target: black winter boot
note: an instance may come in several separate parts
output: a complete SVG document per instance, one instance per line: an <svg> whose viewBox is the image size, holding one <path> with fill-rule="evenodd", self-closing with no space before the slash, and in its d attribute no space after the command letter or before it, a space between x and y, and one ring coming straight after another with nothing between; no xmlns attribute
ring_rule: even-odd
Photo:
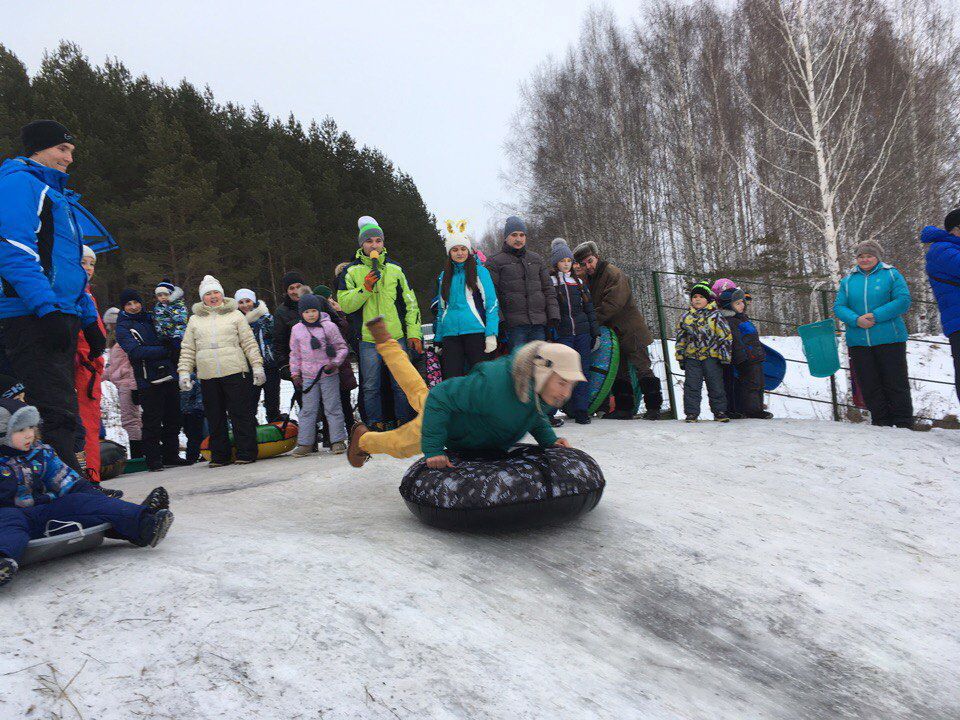
<svg viewBox="0 0 960 720"><path fill-rule="evenodd" d="M158 486L152 490L140 504L154 512L169 509L169 496L164 487Z"/></svg>
<svg viewBox="0 0 960 720"><path fill-rule="evenodd" d="M0 586L2 586L9 582L18 571L19 567L17 562L11 558L5 557L0 557Z"/></svg>
<svg viewBox="0 0 960 720"><path fill-rule="evenodd" d="M164 538L173 522L174 516L172 512L168 509L162 509L154 513L146 513L141 521L140 530L141 532L139 540L133 544L143 547L156 547Z"/></svg>
<svg viewBox="0 0 960 720"><path fill-rule="evenodd" d="M661 409L663 402L661 383L657 376L640 378L639 384L646 410L644 418L650 420L659 420L661 415Z"/></svg>
<svg viewBox="0 0 960 720"><path fill-rule="evenodd" d="M106 496L111 498L118 499L122 498L124 494L122 490L111 488L105 487L98 483L92 483L100 492Z"/></svg>
<svg viewBox="0 0 960 720"><path fill-rule="evenodd" d="M142 448L142 440L130 440L130 458L140 458L144 456Z"/></svg>

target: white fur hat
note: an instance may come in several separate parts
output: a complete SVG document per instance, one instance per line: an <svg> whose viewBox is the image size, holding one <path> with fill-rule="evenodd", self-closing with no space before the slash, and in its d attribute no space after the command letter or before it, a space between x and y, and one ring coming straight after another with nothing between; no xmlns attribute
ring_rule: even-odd
<svg viewBox="0 0 960 720"><path fill-rule="evenodd" d="M249 289L245 288L241 288L236 291L234 295L234 299L238 302L243 299L247 299L251 301L256 305L257 299L255 292Z"/></svg>
<svg viewBox="0 0 960 720"><path fill-rule="evenodd" d="M218 291L223 294L223 288L221 284L217 279L210 275L206 275L202 280L199 287L199 293L201 301L205 294L211 291Z"/></svg>
<svg viewBox="0 0 960 720"><path fill-rule="evenodd" d="M455 223L448 219L445 224L447 229L444 242L447 255L455 246L465 246L471 253L474 251L472 239L466 232L467 220L460 220Z"/></svg>
<svg viewBox="0 0 960 720"><path fill-rule="evenodd" d="M90 257L95 259L97 257L95 251L87 245L82 245L83 249L82 254L83 257Z"/></svg>

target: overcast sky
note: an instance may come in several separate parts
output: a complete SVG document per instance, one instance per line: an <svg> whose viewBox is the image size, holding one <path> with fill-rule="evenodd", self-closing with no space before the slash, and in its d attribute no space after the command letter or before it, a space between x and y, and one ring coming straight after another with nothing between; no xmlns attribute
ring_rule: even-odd
<svg viewBox="0 0 960 720"><path fill-rule="evenodd" d="M1 41L35 72L45 51L54 49L61 39L74 40L97 65L110 55L120 58L132 72L176 85L183 77L200 87L210 85L218 101L234 100L248 107L256 101L273 116L293 113L304 123L330 115L362 144L376 146L413 177L437 220L467 218L477 236L485 226L491 203L511 200L499 175L507 169L503 149L512 115L517 108L519 84L549 55L561 56L578 35L585 12L595 4L585 0L378 1L342 0L331 2L203 1L113 2L47 0L41 3L18 3L16 11L5 15ZM607 3L623 21L635 15L639 1L611 0ZM378 218L388 231L389 218Z"/></svg>

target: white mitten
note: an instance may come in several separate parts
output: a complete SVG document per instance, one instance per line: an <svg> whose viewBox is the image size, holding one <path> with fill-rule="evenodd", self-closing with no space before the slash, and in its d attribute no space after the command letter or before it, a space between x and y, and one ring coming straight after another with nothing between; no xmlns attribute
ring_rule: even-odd
<svg viewBox="0 0 960 720"><path fill-rule="evenodd" d="M494 352L497 348L498 344L496 336L492 335L490 336L486 336L485 341L485 352L488 354Z"/></svg>

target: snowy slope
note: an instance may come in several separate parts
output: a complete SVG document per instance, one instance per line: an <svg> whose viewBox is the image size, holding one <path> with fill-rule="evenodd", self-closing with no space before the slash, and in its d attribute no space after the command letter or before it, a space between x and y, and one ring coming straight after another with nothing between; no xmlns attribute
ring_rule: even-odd
<svg viewBox="0 0 960 720"><path fill-rule="evenodd" d="M166 542L152 552L120 544L26 570L0 594L5 621L0 632L0 718L395 718L807 718L954 718L959 716L960 616L960 491L955 432L921 433L819 421L743 421L727 425L601 421L565 433L596 456L607 474L608 489L598 509L573 524L537 532L487 537L438 532L417 523L396 492L406 462L380 458L355 471L342 458L276 459L245 468L193 468L134 476L114 483L138 499L158 480L170 488L177 520Z"/></svg>

